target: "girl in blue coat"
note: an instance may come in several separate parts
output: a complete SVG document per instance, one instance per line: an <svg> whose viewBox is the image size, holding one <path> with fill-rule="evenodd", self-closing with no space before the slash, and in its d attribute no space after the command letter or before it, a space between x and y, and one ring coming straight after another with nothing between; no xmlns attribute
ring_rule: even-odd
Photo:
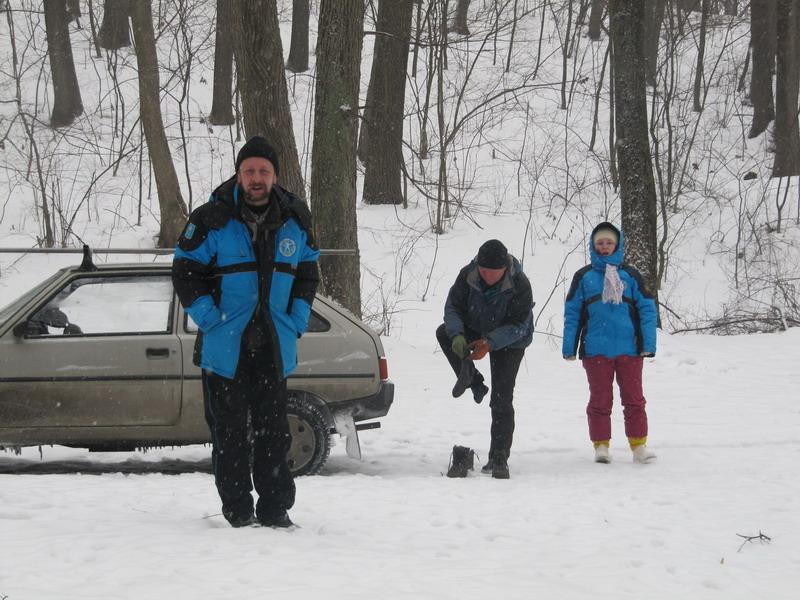
<svg viewBox="0 0 800 600"><path fill-rule="evenodd" d="M646 289L637 269L623 263L624 239L622 232L609 222L603 222L594 229L589 240L591 263L575 273L566 300L562 352L564 359L573 360L579 355L586 371L590 392L587 412L590 438L595 446L595 462L610 463L611 416L613 401L613 383L616 376L623 407L625 429L635 462L647 463L656 457L646 446L648 427L642 384L643 357L655 357L657 316L655 300Z"/></svg>

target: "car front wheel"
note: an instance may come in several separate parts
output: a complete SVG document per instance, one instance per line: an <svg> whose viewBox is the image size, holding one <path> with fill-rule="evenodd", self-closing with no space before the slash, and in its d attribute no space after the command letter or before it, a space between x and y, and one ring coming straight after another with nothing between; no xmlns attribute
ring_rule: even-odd
<svg viewBox="0 0 800 600"><path fill-rule="evenodd" d="M295 476L317 474L326 461L330 452L330 429L320 409L302 396L290 395L287 405L287 413L292 442L287 457L288 465Z"/></svg>

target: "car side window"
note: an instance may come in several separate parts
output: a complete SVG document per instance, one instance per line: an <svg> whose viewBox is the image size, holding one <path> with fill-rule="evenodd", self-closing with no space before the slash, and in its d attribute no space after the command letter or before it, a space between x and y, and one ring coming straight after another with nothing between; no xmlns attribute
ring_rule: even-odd
<svg viewBox="0 0 800 600"><path fill-rule="evenodd" d="M55 336L68 335L141 334L146 333L170 333L173 291L170 275L157 276L92 276L80 277L71 281L29 319L29 335Z"/></svg>
<svg viewBox="0 0 800 600"><path fill-rule="evenodd" d="M307 332L324 332L330 330L330 324L328 321L312 310L309 320Z"/></svg>
<svg viewBox="0 0 800 600"><path fill-rule="evenodd" d="M309 320L308 327L306 331L307 333L314 332L325 332L330 330L330 323L316 312L312 310ZM197 333L198 327L188 314L186 316L185 329L187 333Z"/></svg>

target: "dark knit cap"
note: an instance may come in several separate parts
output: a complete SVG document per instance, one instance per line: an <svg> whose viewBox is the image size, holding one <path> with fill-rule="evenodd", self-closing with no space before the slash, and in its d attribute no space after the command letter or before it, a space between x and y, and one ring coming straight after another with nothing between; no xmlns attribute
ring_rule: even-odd
<svg viewBox="0 0 800 600"><path fill-rule="evenodd" d="M478 266L491 269L499 269L507 266L508 258L508 252L503 243L496 239L492 239L482 244L478 251L477 260Z"/></svg>
<svg viewBox="0 0 800 600"><path fill-rule="evenodd" d="M245 143L240 150L237 156L235 165L237 173L238 172L242 162L248 158L257 157L266 159L273 164L276 176L279 174L279 163L277 154L273 147L269 145L265 138L258 136L254 136Z"/></svg>

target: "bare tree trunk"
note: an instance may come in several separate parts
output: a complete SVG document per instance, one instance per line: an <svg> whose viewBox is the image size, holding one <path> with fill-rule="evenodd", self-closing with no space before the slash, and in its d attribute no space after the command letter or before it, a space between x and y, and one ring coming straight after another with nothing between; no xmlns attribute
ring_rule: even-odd
<svg viewBox="0 0 800 600"><path fill-rule="evenodd" d="M92 0L88 0L88 12L90 24L91 33L94 46L95 50L95 58L101 58L102 56L101 48L99 44L99 40L95 17L94 12L93 4Z"/></svg>
<svg viewBox="0 0 800 600"><path fill-rule="evenodd" d="M593 117L592 132L589 145L589 150L593 152L595 144L598 126L598 118L600 110L599 106L607 64L609 60L611 48L611 44L609 43L606 50L603 61L598 81L595 95Z"/></svg>
<svg viewBox="0 0 800 600"><path fill-rule="evenodd" d="M613 56L614 54L613 41L609 40L611 49L610 50L611 59L609 67L609 97L610 101L609 110L609 172L613 188L616 193L619 189L619 173L617 167L616 138L615 134L616 128L615 109L614 60Z"/></svg>
<svg viewBox="0 0 800 600"><path fill-rule="evenodd" d="M444 222L451 217L450 206L450 199L448 183L447 157L448 153L448 135L445 118L444 73L446 69L447 38L448 34L447 25L447 8L448 0L442 0L437 32L438 42L435 47L437 97L436 101L437 123L437 130L439 141L439 167L437 183L437 210L434 230L436 234L444 234Z"/></svg>
<svg viewBox="0 0 800 600"><path fill-rule="evenodd" d="M701 9L701 20L699 36L699 45L697 57L694 86L693 95L693 110L696 112L701 112L703 108L703 101L704 59L707 31L707 26L710 10L711 0L702 0Z"/></svg>
<svg viewBox="0 0 800 600"><path fill-rule="evenodd" d="M68 20L70 21L75 20L78 24L78 28L80 28L79 19L81 15L80 2L79 0L67 0L67 6Z"/></svg>
<svg viewBox="0 0 800 600"><path fill-rule="evenodd" d="M511 33L508 45L508 50L507 54L505 71L506 73L510 72L510 66L513 54L516 31L519 22L518 13L518 0L514 0L513 9L513 16Z"/></svg>
<svg viewBox="0 0 800 600"><path fill-rule="evenodd" d="M286 68L294 73L304 72L308 69L309 55L309 29L310 7L309 0L293 0L292 21L292 31L289 56L287 61Z"/></svg>
<svg viewBox="0 0 800 600"><path fill-rule="evenodd" d="M774 132L775 144L775 155L772 177L800 175L800 130L798 126L798 97L800 90L800 73L798 69L798 53L800 49L800 0L778 0L778 25L776 89L776 111Z"/></svg>
<svg viewBox="0 0 800 600"><path fill-rule="evenodd" d="M416 18L414 44L413 58L411 71L412 77L416 80L419 50L424 29L424 24L422 16L422 0L412 0L415 5L416 3ZM426 12L426 18L429 13L430 12Z"/></svg>
<svg viewBox="0 0 800 600"><path fill-rule="evenodd" d="M311 196L317 239L323 247L355 249L354 256L325 256L320 261L325 293L357 315L361 316L360 283L360 263L358 251L356 205L356 152L358 101L363 22L363 0L322 0L320 5L319 34L317 45L314 136L312 155Z"/></svg>
<svg viewBox="0 0 800 600"><path fill-rule="evenodd" d="M449 6L450 0L435 0L434 5L435 7L438 2L441 8L441 21L439 28L442 34L440 38L443 49L442 58L443 70L448 70L448 59L447 55L448 51L449 27L449 24L446 16L450 14L450 10Z"/></svg>
<svg viewBox="0 0 800 600"><path fill-rule="evenodd" d="M752 66L750 97L753 108L753 120L749 134L750 139L756 137L766 130L769 124L775 117L772 82L775 62L775 48L773 40L777 39L777 25L774 7L775 0L751 0L751 28Z"/></svg>
<svg viewBox="0 0 800 600"><path fill-rule="evenodd" d="M435 6L430 4L426 18L428 37L426 67L425 96L423 103L420 125L419 143L418 154L421 161L429 158L429 151L428 124L431 102L431 96L433 89L433 83L437 67L437 46L434 41L438 31L435 26L438 21L438 12Z"/></svg>
<svg viewBox="0 0 800 600"><path fill-rule="evenodd" d="M603 16L605 12L606 2L603 0L592 0L591 9L589 19L588 34L589 38L596 41L600 39L602 26Z"/></svg>
<svg viewBox="0 0 800 600"><path fill-rule="evenodd" d="M656 78L658 66L658 54L661 29L664 17L665 11L666 0L647 0L646 4L645 29L645 42L646 70L647 83L652 86L656 86Z"/></svg>
<svg viewBox="0 0 800 600"><path fill-rule="evenodd" d="M74 63L68 25L69 20L65 0L47 0L44 4L46 35L48 46L48 54L52 73L54 93L53 108L50 121L51 126L55 128L67 126L73 123L76 118L83 113L82 101Z"/></svg>
<svg viewBox="0 0 800 600"><path fill-rule="evenodd" d="M569 55L570 41L571 35L572 13L573 13L571 1L567 3L566 30L563 42L561 46L562 54L562 69L561 92L561 103L560 108L565 111L567 107L566 89L568 75Z"/></svg>
<svg viewBox="0 0 800 600"><path fill-rule="evenodd" d="M453 25L451 31L460 35L470 35L467 20L470 0L458 0L457 3Z"/></svg>
<svg viewBox="0 0 800 600"><path fill-rule="evenodd" d="M614 101L621 203L622 227L627 237L626 260L640 270L649 290L654 294L658 288L657 272L657 201L648 133L645 64L643 53L644 19L644 4L639 0L610 0L609 9L613 50L613 73L615 88Z"/></svg>
<svg viewBox="0 0 800 600"><path fill-rule="evenodd" d="M234 19L234 49L246 136L260 135L266 138L278 153L281 167L280 178L282 186L305 198L305 189L294 136L285 75L279 25L275 0L232 0Z"/></svg>
<svg viewBox="0 0 800 600"><path fill-rule="evenodd" d="M130 0L104 0L103 18L98 37L99 44L102 48L110 50L116 50L131 45L128 20L130 13Z"/></svg>
<svg viewBox="0 0 800 600"><path fill-rule="evenodd" d="M743 61L743 67L740 74L738 79L738 83L736 89L737 93L745 93L747 86L746 84L748 77L749 72L748 71L751 62L752 50L752 46L748 45L747 51L745 57ZM749 100L749 95L747 97Z"/></svg>
<svg viewBox="0 0 800 600"><path fill-rule="evenodd" d="M377 73L380 69L380 61L376 58L386 54L383 48L387 41L386 36L379 33L382 24L381 13L390 10L390 6L394 0L379 0L376 20L376 35L374 35L373 58L365 106L363 111L357 144L357 157L365 164L370 153L369 144L370 125L375 119L375 108L372 100L376 95L375 88L378 84Z"/></svg>
<svg viewBox="0 0 800 600"><path fill-rule="evenodd" d="M377 35L386 37L381 47L381 54L374 55L372 72L367 101L371 120L365 120L362 125L362 134L368 139L380 139L380 144L367 145L369 150L362 159L366 165L363 195L364 202L370 204L399 204L403 203L402 182L403 153L402 151L406 78L413 5L411 0L381 0L378 16Z"/></svg>
<svg viewBox="0 0 800 600"><path fill-rule="evenodd" d="M233 113L232 90L233 62L233 19L230 0L217 0L214 69L213 94L212 108L207 120L214 125L231 125L236 121Z"/></svg>
<svg viewBox="0 0 800 600"><path fill-rule="evenodd" d="M737 16L738 12L738 0L724 0L724 9L725 15L732 16Z"/></svg>
<svg viewBox="0 0 800 600"><path fill-rule="evenodd" d="M586 20L586 16L591 4L591 0L579 0L579 8L575 22L576 22L576 30L580 30L584 24Z"/></svg>
<svg viewBox="0 0 800 600"><path fill-rule="evenodd" d="M141 120L147 144L150 161L155 175L161 220L158 245L167 248L175 245L184 226L187 216L187 209L181 195L180 188L164 129L160 106L160 89L157 56L151 9L151 0L137 0L131 4L131 16L137 55Z"/></svg>

